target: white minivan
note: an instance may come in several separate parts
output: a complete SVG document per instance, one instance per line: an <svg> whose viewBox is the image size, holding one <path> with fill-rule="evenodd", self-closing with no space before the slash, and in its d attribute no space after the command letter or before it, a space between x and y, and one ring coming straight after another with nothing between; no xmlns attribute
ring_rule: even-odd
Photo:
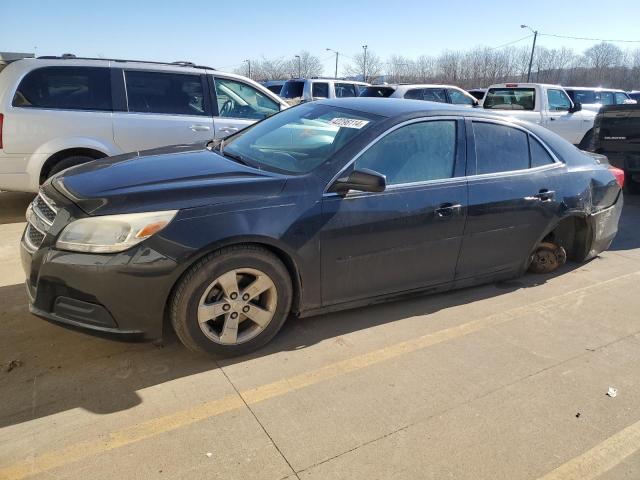
<svg viewBox="0 0 640 480"><path fill-rule="evenodd" d="M289 106L284 101L264 87L247 78L184 62L169 63L77 58L71 55L60 57L44 57L18 60L8 65L0 74L0 190L27 191L35 192L47 178L69 167L98 158L176 144L185 144L225 137Z"/></svg>

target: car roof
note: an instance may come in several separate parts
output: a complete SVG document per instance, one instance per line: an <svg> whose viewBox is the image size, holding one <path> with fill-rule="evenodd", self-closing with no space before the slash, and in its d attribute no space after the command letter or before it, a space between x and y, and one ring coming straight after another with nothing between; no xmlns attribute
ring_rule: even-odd
<svg viewBox="0 0 640 480"><path fill-rule="evenodd" d="M311 78L292 78L285 81L288 82L329 82L348 83L359 84L365 86L369 86L369 84L365 82L354 80L342 79L338 78L320 77L313 77Z"/></svg>
<svg viewBox="0 0 640 480"><path fill-rule="evenodd" d="M366 113L387 117L392 117L401 116L407 114L420 113L426 116L439 115L456 115L475 116L487 118L499 118L503 119L506 117L479 111L475 111L466 107L443 103L432 102L420 100L413 100L394 98L356 97L342 98L322 100L317 101L317 103L359 111Z"/></svg>
<svg viewBox="0 0 640 480"><path fill-rule="evenodd" d="M620 92L624 92L624 90L620 89L609 88L595 87L583 87L569 86L565 86L567 87L562 87L566 90L578 90L597 91L601 91Z"/></svg>

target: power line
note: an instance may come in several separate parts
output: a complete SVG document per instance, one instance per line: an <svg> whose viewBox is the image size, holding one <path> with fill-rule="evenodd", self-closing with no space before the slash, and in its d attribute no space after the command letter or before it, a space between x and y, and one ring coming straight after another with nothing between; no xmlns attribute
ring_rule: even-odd
<svg viewBox="0 0 640 480"><path fill-rule="evenodd" d="M505 47L519 42L532 37L534 35L532 34L528 34L528 35L513 41L494 47L488 49L490 50L493 50Z"/></svg>
<svg viewBox="0 0 640 480"><path fill-rule="evenodd" d="M640 40L634 40L612 39L591 38L587 37L578 37L562 35L554 34L543 33L539 33L539 35L560 38L578 40L592 41L609 42L632 43L640 43Z"/></svg>

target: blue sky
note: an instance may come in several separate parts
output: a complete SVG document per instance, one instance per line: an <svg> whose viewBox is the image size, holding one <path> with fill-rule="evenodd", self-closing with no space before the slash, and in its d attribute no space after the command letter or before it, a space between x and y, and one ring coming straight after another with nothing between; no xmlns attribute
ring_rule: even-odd
<svg viewBox="0 0 640 480"><path fill-rule="evenodd" d="M188 60L230 71L247 58L272 57L291 57L301 50L308 50L322 59L327 73L332 72L334 57L326 48L336 49L350 57L358 53L364 43L382 58L394 53L416 58L420 54L436 54L444 50L463 50L477 45L496 46L521 38L529 33L519 27L521 23L529 24L541 32L582 37L640 40L640 3L624 0L613 3L589 0L565 2L540 0L533 2L500 1L470 2L402 0L398 2L349 0L306 1L208 0L171 1L167 0L0 0L0 51L36 51L38 55L73 53L79 55L168 61ZM540 37L539 44L551 47L565 45L580 51L595 42ZM640 43L630 44L618 43L622 47L640 47ZM516 45L530 45L529 39Z"/></svg>

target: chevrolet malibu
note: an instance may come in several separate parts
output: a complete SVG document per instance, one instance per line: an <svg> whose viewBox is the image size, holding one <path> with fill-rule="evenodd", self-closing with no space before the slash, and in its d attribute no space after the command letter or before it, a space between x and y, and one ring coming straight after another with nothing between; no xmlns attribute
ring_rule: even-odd
<svg viewBox="0 0 640 480"><path fill-rule="evenodd" d="M199 145L185 145L98 160L64 171L47 182L29 208L21 249L31 313L55 323L113 337L154 339L161 336L164 321L170 322L182 342L190 349L220 355L240 355L260 347L274 337L289 315L302 316L369 304L416 292L434 292L516 277L535 264L567 258L580 263L607 249L615 235L622 206L621 173L542 127L459 107L412 100L354 98L313 102L285 110L228 138ZM564 255L549 256L549 244Z"/></svg>

